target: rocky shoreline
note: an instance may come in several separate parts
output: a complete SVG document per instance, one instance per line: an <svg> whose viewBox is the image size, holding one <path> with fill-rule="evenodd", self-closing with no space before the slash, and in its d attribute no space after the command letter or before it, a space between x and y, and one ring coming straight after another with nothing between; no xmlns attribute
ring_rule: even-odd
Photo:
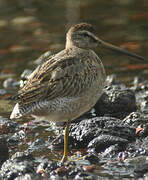
<svg viewBox="0 0 148 180"><path fill-rule="evenodd" d="M63 143L63 137L62 132L64 124L58 123L56 126L49 128L47 123L42 125L37 123L31 124L31 121L26 123L20 123L9 120L9 118L0 117L0 179L9 180L39 180L43 179L60 180L67 180L71 179L80 180L113 179L148 179L148 106L148 81L136 77L131 87L127 87L119 82L114 75L112 75L107 77L106 86L101 97L93 109L71 123L69 141L69 157L71 160L63 164L58 161L52 159L57 158L59 160L62 155ZM10 78L4 81L4 90L6 95L8 89L15 88L21 82L16 82L14 79ZM60 136L56 137L54 135L47 135L51 131ZM52 155L51 158L45 150L48 149ZM23 79L21 83L25 81L26 75L22 75ZM46 132L42 137L40 132Z"/></svg>

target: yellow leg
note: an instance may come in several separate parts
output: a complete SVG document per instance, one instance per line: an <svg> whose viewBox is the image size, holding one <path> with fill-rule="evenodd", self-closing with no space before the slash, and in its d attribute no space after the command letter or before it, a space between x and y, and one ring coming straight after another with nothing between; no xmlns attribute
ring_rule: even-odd
<svg viewBox="0 0 148 180"><path fill-rule="evenodd" d="M68 142L69 130L70 124L70 120L68 120L66 124L64 135L64 152L61 162L65 162L67 160L68 148Z"/></svg>

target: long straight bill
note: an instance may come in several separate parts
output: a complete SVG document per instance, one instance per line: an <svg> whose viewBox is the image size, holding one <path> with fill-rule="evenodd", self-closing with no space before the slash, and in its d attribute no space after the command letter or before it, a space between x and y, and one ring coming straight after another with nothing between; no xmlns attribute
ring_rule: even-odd
<svg viewBox="0 0 148 180"><path fill-rule="evenodd" d="M124 49L118 47L109 43L102 41L104 40L98 39L98 43L104 48L117 52L130 56L141 60L147 60L145 58L134 53L128 51Z"/></svg>

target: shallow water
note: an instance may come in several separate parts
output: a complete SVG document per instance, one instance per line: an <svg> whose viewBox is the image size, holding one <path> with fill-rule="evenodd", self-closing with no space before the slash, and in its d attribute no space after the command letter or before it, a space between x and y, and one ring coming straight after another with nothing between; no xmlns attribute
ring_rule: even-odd
<svg viewBox="0 0 148 180"><path fill-rule="evenodd" d="M3 83L8 77L12 77L18 81L22 72L26 69L34 69L36 66L33 61L44 52L50 50L52 54L57 52L64 48L65 38L65 34L68 28L73 24L81 22L88 22L94 25L99 37L106 41L129 50L147 58L147 61L143 62L138 60L110 52L99 47L95 50L103 61L107 74L116 74L118 79L122 82L129 85L133 80L135 76L140 76L148 78L148 54L147 50L148 44L148 5L147 0L110 0L112 1L104 0L95 1L84 0L86 1L64 0L57 1L51 0L30 0L26 1L12 0L14 1L6 0L0 0L0 72L0 88L1 92L0 109L0 115L8 118L13 105L4 100L6 96L15 94L18 90L18 85L11 91L7 91L7 93L2 93L5 88L3 87ZM47 133L36 127L35 130L36 138L38 137L46 138ZM30 121L30 118L24 118L22 124L26 121ZM47 132L53 130L48 128ZM25 148L22 145L20 149Z"/></svg>

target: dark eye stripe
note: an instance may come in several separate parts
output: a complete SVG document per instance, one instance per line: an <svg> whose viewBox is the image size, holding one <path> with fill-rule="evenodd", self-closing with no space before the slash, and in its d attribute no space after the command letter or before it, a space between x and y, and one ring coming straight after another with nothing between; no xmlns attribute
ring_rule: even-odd
<svg viewBox="0 0 148 180"><path fill-rule="evenodd" d="M87 33L86 33L81 34L85 37L89 37L91 36Z"/></svg>

